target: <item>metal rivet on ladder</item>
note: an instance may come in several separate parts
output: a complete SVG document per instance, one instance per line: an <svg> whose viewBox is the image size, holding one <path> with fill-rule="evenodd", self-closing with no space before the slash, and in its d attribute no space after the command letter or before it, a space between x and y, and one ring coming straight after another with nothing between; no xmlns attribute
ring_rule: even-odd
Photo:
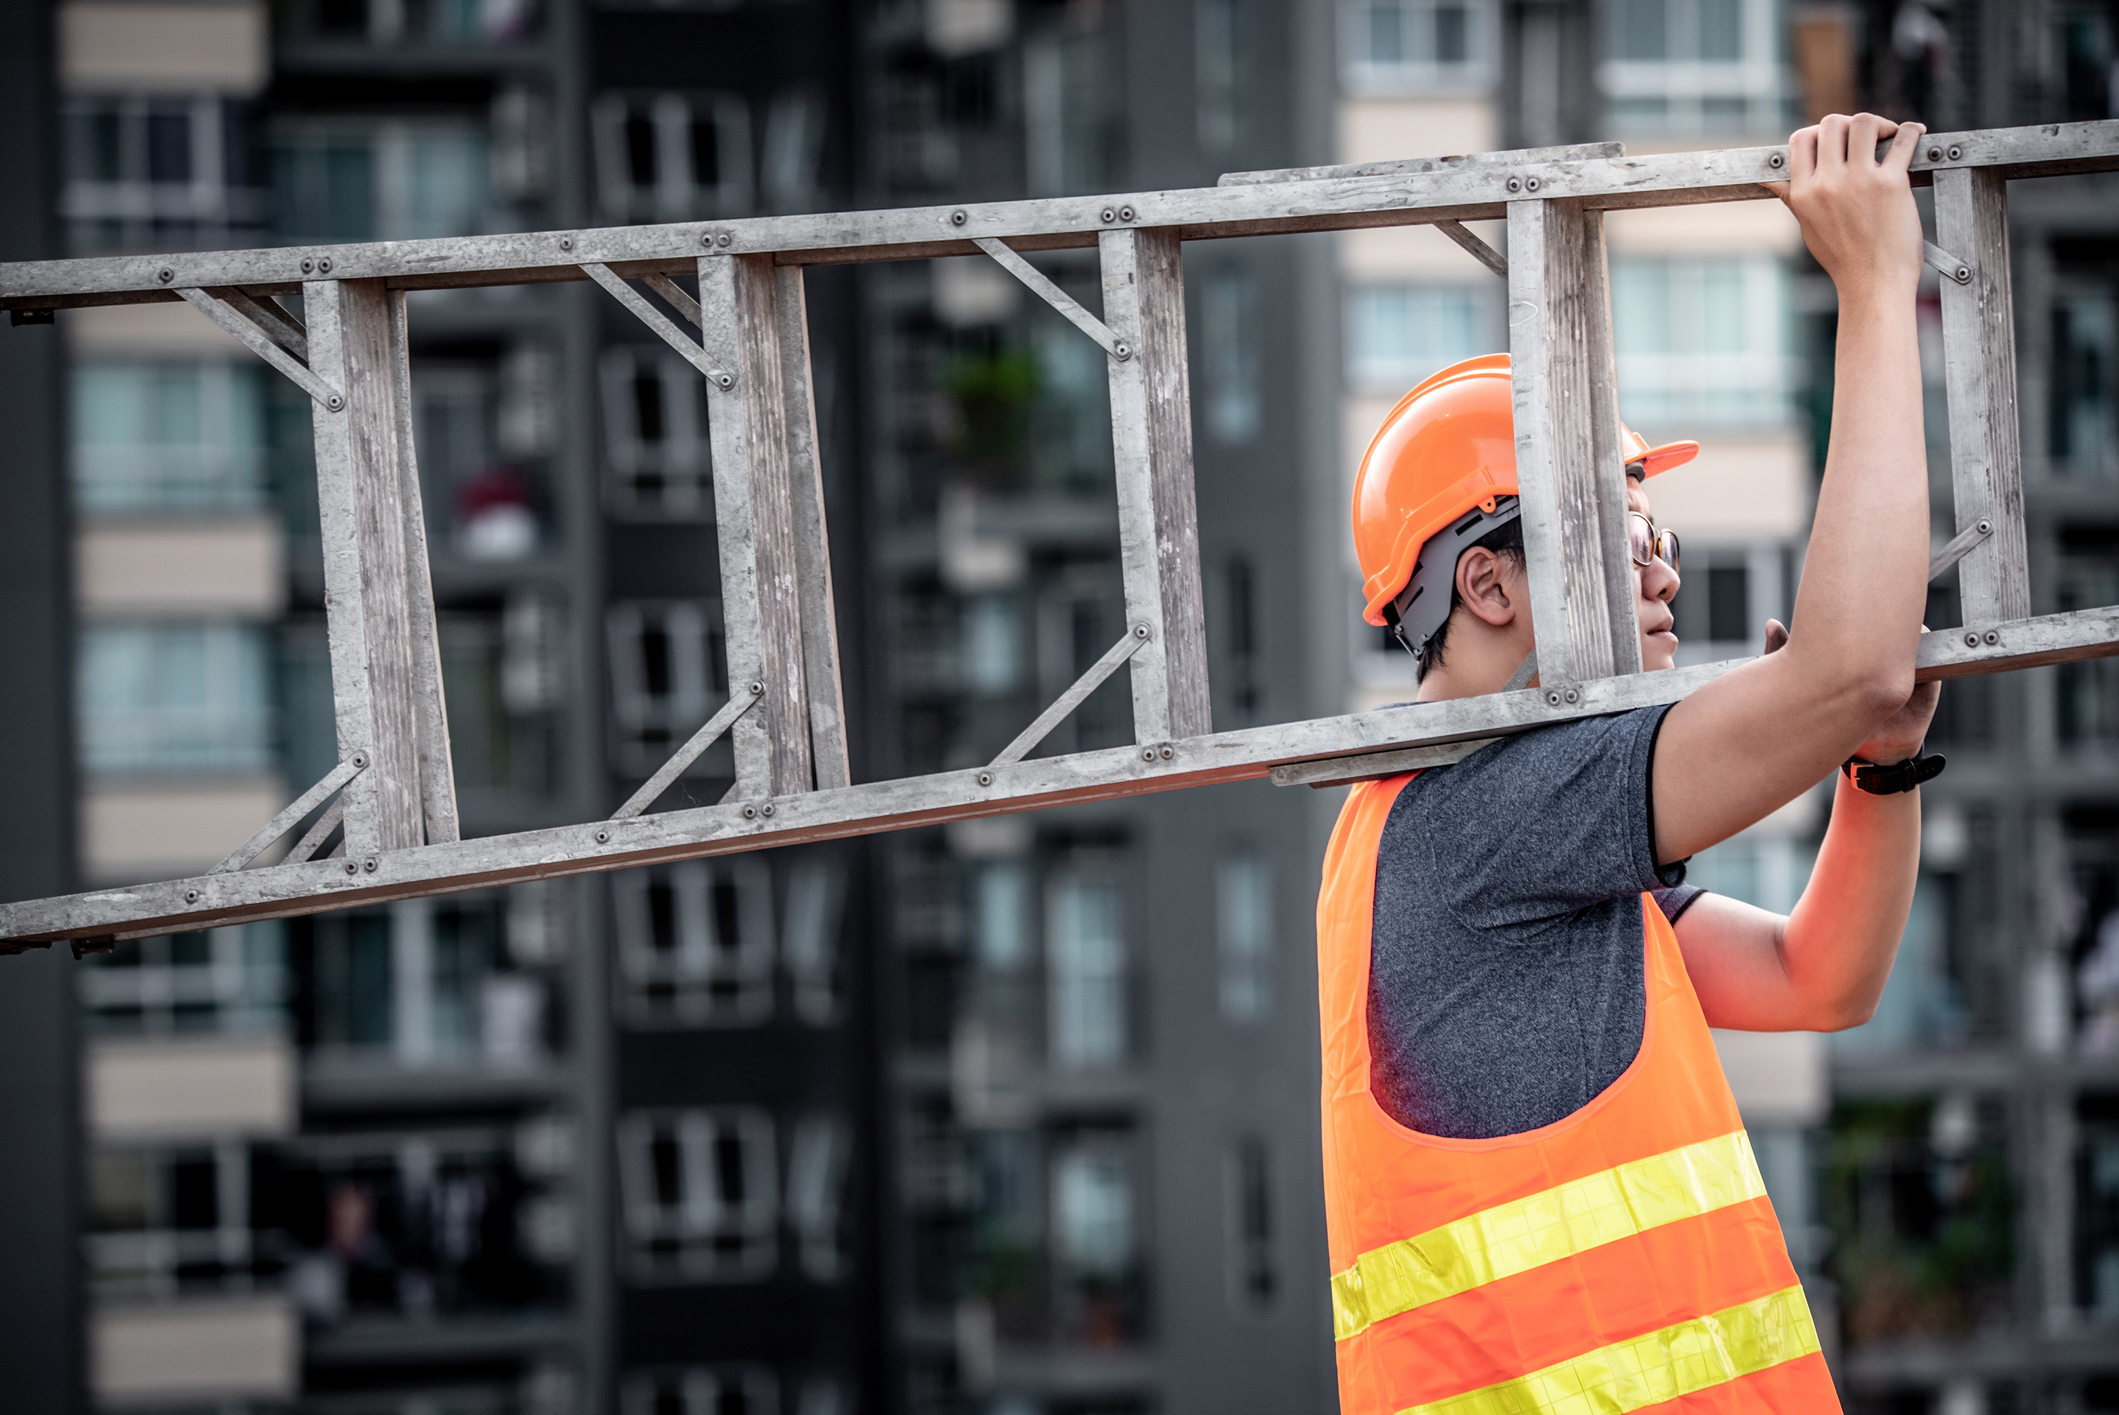
<svg viewBox="0 0 2119 1415"><path fill-rule="evenodd" d="M966 211L960 209L952 212L950 220L953 225L961 227L967 223L968 215Z"/></svg>
<svg viewBox="0 0 2119 1415"><path fill-rule="evenodd" d="M729 233L723 232L718 235L716 239L716 245L724 248L729 247L732 243L732 237Z"/></svg>
<svg viewBox="0 0 2119 1415"><path fill-rule="evenodd" d="M197 903L200 897L200 892L196 889L188 889L185 894L185 901L188 905Z"/></svg>
<svg viewBox="0 0 2119 1415"><path fill-rule="evenodd" d="M362 752L356 752L351 758L351 762L354 767L364 769L368 764L368 759L366 754Z"/></svg>
<svg viewBox="0 0 2119 1415"><path fill-rule="evenodd" d="M1990 630L1984 634L1984 641L1989 645L1994 645L1998 643L1999 636L1998 631Z"/></svg>
<svg viewBox="0 0 2119 1415"><path fill-rule="evenodd" d="M1940 161L1942 157L1942 149L1939 147L1931 147L1928 151L1928 160L1933 161Z"/></svg>
<svg viewBox="0 0 2119 1415"><path fill-rule="evenodd" d="M562 250L572 250L574 243L572 237L562 237L559 243Z"/></svg>
<svg viewBox="0 0 2119 1415"><path fill-rule="evenodd" d="M757 815L757 807L750 805L746 805L743 809L743 814L746 819L755 819Z"/></svg>
<svg viewBox="0 0 2119 1415"><path fill-rule="evenodd" d="M1777 151L1767 157L1769 167L1778 170L1784 166L1786 160L1785 155Z"/></svg>
<svg viewBox="0 0 2119 1415"><path fill-rule="evenodd" d="M605 844L609 843L610 837L608 830L598 830L594 836L596 843L601 844Z"/></svg>
<svg viewBox="0 0 2119 1415"><path fill-rule="evenodd" d="M1122 222L1131 222L1135 219L1136 213L1134 209L1130 206L1120 207L1119 218Z"/></svg>
<svg viewBox="0 0 2119 1415"><path fill-rule="evenodd" d="M1979 640L1978 634L1976 633L1967 633L1965 636L1965 643L1967 647L1977 647Z"/></svg>
<svg viewBox="0 0 2119 1415"><path fill-rule="evenodd" d="M1990 534L1992 530L1992 524L1990 519L1982 518L1975 523L1977 531L1983 535Z"/></svg>
<svg viewBox="0 0 2119 1415"><path fill-rule="evenodd" d="M175 273L172 268L164 267L159 271L158 276L159 280L163 283L168 283L173 281Z"/></svg>
<svg viewBox="0 0 2119 1415"><path fill-rule="evenodd" d="M367 873L375 873L379 867L379 860L374 857L370 857L364 861L363 867Z"/></svg>
<svg viewBox="0 0 2119 1415"><path fill-rule="evenodd" d="M1174 749L1166 746L1161 749L1160 754L1163 760L1172 760L1174 757Z"/></svg>
<svg viewBox="0 0 2119 1415"><path fill-rule="evenodd" d="M1525 187L1527 191L1534 192L1538 190L1541 184L1539 178L1534 176L1525 179Z"/></svg>
<svg viewBox="0 0 2119 1415"><path fill-rule="evenodd" d="M1564 693L1565 701L1571 704L1578 702L1580 697L1579 691L1573 688L1569 688Z"/></svg>
<svg viewBox="0 0 2119 1415"><path fill-rule="evenodd" d="M1546 695L1548 704L1552 706L1558 706L1561 700L1560 695L1557 691L1549 691Z"/></svg>
<svg viewBox="0 0 2119 1415"><path fill-rule="evenodd" d="M333 263L328 257L318 259L317 264L318 273L322 274L331 272Z"/></svg>
<svg viewBox="0 0 2119 1415"><path fill-rule="evenodd" d="M1130 345L1122 340L1113 344L1113 353L1115 357L1122 361L1130 358L1131 352Z"/></svg>
<svg viewBox="0 0 2119 1415"><path fill-rule="evenodd" d="M348 860L345 865L345 869L349 876L359 874L359 868L358 863Z"/></svg>
<svg viewBox="0 0 2119 1415"><path fill-rule="evenodd" d="M1155 752L1153 748L1143 749L1142 756L1143 761L1152 762L1155 760Z"/></svg>
<svg viewBox="0 0 2119 1415"><path fill-rule="evenodd" d="M341 411L345 405L345 400L343 396L335 393L326 398L326 406L329 411Z"/></svg>
<svg viewBox="0 0 2119 1415"><path fill-rule="evenodd" d="M1105 223L1112 223L1116 218L1116 212L1114 208L1110 207L1106 207L1101 210L1100 217L1101 221Z"/></svg>
<svg viewBox="0 0 2119 1415"><path fill-rule="evenodd" d="M775 813L775 805L768 803L761 807L761 814L766 817L772 817Z"/></svg>
<svg viewBox="0 0 2119 1415"><path fill-rule="evenodd" d="M1133 632L1136 638L1146 640L1149 636L1150 632L1148 626L1144 624L1135 625Z"/></svg>
<svg viewBox="0 0 2119 1415"><path fill-rule="evenodd" d="M1521 190L1522 184L1519 178L1511 177L1507 179L1506 187L1509 192L1514 193Z"/></svg>
<svg viewBox="0 0 2119 1415"><path fill-rule="evenodd" d="M750 685L750 690L753 695L761 695L765 692L765 687L762 681L754 680Z"/></svg>
<svg viewBox="0 0 2119 1415"><path fill-rule="evenodd" d="M988 772L981 772L977 778L978 784L982 786L991 786L993 779L992 774Z"/></svg>
<svg viewBox="0 0 2119 1415"><path fill-rule="evenodd" d="M301 269L302 273L307 274L312 273L315 268L315 263L313 259L309 258L304 258L301 262Z"/></svg>
<svg viewBox="0 0 2119 1415"><path fill-rule="evenodd" d="M1947 150L1947 155L1950 160L1955 161L1960 159L1963 155L1963 150L1961 146L1956 144L1951 144Z"/></svg>

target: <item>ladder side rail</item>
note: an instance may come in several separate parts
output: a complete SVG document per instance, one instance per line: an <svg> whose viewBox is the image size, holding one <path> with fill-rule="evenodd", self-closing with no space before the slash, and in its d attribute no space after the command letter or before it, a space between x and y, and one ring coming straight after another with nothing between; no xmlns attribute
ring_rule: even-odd
<svg viewBox="0 0 2119 1415"><path fill-rule="evenodd" d="M440 640L421 484L416 455L406 292L390 289L385 296L391 371L395 383L394 400L400 502L403 516L405 568L419 786L426 842L437 843L459 839L460 827L440 653Z"/></svg>
<svg viewBox="0 0 2119 1415"><path fill-rule="evenodd" d="M710 255L698 259L703 349L727 380L708 378L709 432L721 567L723 625L732 698L757 681L765 686L759 705L730 728L737 775L734 797L753 801L810 791L814 782L803 666L802 623L790 481L791 465L774 267L770 256Z"/></svg>
<svg viewBox="0 0 2119 1415"><path fill-rule="evenodd" d="M1268 776L1275 766L1455 743L1680 700L1744 661L1736 660L1584 682L1577 702L1552 705L1544 692L1504 693L1220 733L1167 744L1170 756L1126 746L783 797L773 814L742 802L471 839L384 855L375 871L347 875L342 862L292 864L0 905L0 940L145 936L565 875L612 870ZM2020 620L1972 637L1940 632L1921 637L1915 679L1925 681L2119 655L2119 605Z"/></svg>
<svg viewBox="0 0 2119 1415"><path fill-rule="evenodd" d="M1128 229L1103 232L1099 240L1105 322L1123 351L1108 360L1122 575L1128 624L1147 627L1147 639L1129 661L1136 743L1142 745L1211 732L1211 709L1197 522L1180 234L1172 228Z"/></svg>
<svg viewBox="0 0 2119 1415"><path fill-rule="evenodd" d="M329 648L340 760L365 752L371 764L344 788L347 864L353 870L372 869L378 853L420 845L423 833L411 600L409 591L397 403L403 386L392 370L387 291L380 280L322 280L303 287L313 367L321 380L345 388L343 409L313 408Z"/></svg>
<svg viewBox="0 0 2119 1415"><path fill-rule="evenodd" d="M1575 683L1641 670L1634 583L1625 536L1625 486L1618 441L1608 284L1601 213L1566 199L1531 199L1511 203L1508 217L1509 329L1518 480L1530 595L1542 688L1565 695Z"/></svg>
<svg viewBox="0 0 2119 1415"><path fill-rule="evenodd" d="M0 265L0 306L27 308L86 301L70 297L122 295L161 300L174 288L239 286L255 294L276 294L312 277L301 262L336 279L382 277L417 288L579 279L584 262L626 267L623 277L684 271L710 235L718 253L768 253L780 264L863 262L978 253L977 238L1006 239L1017 252L1093 245L1108 231L1177 227L1186 239L1496 218L1524 194L1579 198L1600 209L1684 205L1692 202L1765 199L1759 184L1787 177L1786 147L1764 146L1699 152L1582 159L1544 159L1533 153L1500 165L1470 162L1443 171L1294 180L1104 196L802 215L316 247L113 257ZM1913 181L1924 186L1940 171L1976 169L2011 178L2119 169L2119 119L1930 135L1912 163Z"/></svg>
<svg viewBox="0 0 2119 1415"><path fill-rule="evenodd" d="M1959 566L1963 623L1989 625L2027 617L2031 614L2008 224L2006 179L1993 171L1958 168L1936 172L1934 198L1939 245L1956 254L1969 269L1969 279L1942 278L1940 284L1956 531L1961 535L1985 523L1989 530L1965 551Z"/></svg>
<svg viewBox="0 0 2119 1415"><path fill-rule="evenodd" d="M804 270L799 266L777 266L773 272L779 328L778 346L785 405L790 503L799 608L803 675L808 707L812 764L818 790L851 785L844 699L810 346Z"/></svg>

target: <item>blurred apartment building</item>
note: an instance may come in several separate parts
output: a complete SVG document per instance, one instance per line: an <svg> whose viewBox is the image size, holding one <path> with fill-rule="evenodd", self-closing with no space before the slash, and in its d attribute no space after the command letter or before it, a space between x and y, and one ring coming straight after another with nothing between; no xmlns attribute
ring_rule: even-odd
<svg viewBox="0 0 2119 1415"><path fill-rule="evenodd" d="M849 1412L877 1380L876 1270L855 1199L874 1167L866 1022L839 933L852 876L842 853L817 849L146 940L75 970L86 1029L88 1375L98 1408L422 1412ZM489 0L64 4L57 13L66 169L58 204L72 254L407 238L846 205L845 46L833 6L792 4L749 14ZM698 382L592 286L413 296L415 415L463 830L485 835L607 814L722 700L715 565ZM193 872L212 862L335 762L307 407L299 393L181 304L95 310L66 318L77 584L80 873L89 885ZM696 802L725 790L726 749L670 794ZM825 363L846 347L827 296L817 316Z"/></svg>
<svg viewBox="0 0 2119 1415"><path fill-rule="evenodd" d="M1872 1023L1828 1039L1724 1036L1722 1049L1851 1409L1967 1415L2119 1409L2119 933L2113 670L2103 662L1950 684L1931 741L1952 766L1928 791L1920 888L1893 980ZM1768 4L1755 0L1606 0L1598 5L1458 5L1360 0L1343 13L1338 161L1614 139L1636 152L1773 142L1811 115L1864 108L1942 129L2104 118L2119 113L2113 8L2105 4ZM1749 203L1615 214L1607 223L1623 417L1652 440L1699 438L1700 460L1652 484L1658 519L1684 536L1683 659L1695 662L1757 652L1764 617L1788 617L1831 407L1832 293L1777 204ZM2113 420L2119 255L2109 236L2119 189L2106 177L2015 184L2011 199L2020 391L2036 613L2113 602L2119 435ZM1503 344L1503 292L1494 278L1433 233L1369 231L1341 238L1347 388L1339 470L1347 478L1390 401L1437 366ZM1814 795L1694 861L1693 881L1781 910L1801 892L1828 801ZM1953 532L1938 296L1930 274L1920 304L1938 545ZM1412 679L1404 653L1364 632L1352 653L1352 707L1407 696ZM1952 575L1931 596L1930 625L1959 623Z"/></svg>

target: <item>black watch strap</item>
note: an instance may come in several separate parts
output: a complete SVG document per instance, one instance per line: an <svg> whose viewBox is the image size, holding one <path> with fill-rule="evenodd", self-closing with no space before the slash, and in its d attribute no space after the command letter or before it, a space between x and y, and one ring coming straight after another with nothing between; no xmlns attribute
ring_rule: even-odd
<svg viewBox="0 0 2119 1415"><path fill-rule="evenodd" d="M1851 757L1842 765L1842 770L1857 788L1869 794L1888 795L1908 792L1939 775L1946 765L1946 757L1939 755L1916 756L1897 763L1882 765L1867 762L1857 757Z"/></svg>

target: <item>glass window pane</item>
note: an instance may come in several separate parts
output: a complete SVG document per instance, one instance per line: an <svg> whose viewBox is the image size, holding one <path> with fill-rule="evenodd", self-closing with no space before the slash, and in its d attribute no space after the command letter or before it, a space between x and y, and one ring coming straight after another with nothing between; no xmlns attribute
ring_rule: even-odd
<svg viewBox="0 0 2119 1415"><path fill-rule="evenodd" d="M1665 0L1617 0L1614 10L1616 28L1615 57L1622 59L1660 60L1668 56L1668 23Z"/></svg>
<svg viewBox="0 0 2119 1415"><path fill-rule="evenodd" d="M1696 0L1699 58L1708 61L1736 61L1742 57L1742 0Z"/></svg>

